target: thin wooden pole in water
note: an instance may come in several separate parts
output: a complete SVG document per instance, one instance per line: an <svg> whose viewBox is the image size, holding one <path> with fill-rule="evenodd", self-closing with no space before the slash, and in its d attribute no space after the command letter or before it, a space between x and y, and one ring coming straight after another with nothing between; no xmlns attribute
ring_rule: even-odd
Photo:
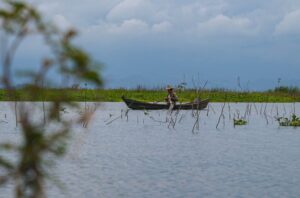
<svg viewBox="0 0 300 198"><path fill-rule="evenodd" d="M210 105L208 105L207 113L206 115L208 118L209 115Z"/></svg>
<svg viewBox="0 0 300 198"><path fill-rule="evenodd" d="M180 109L178 109L177 111L176 109L175 115L175 119L173 125L173 129L174 129L177 122L178 114L179 116Z"/></svg>
<svg viewBox="0 0 300 198"><path fill-rule="evenodd" d="M254 107L255 110L257 115L258 115L258 110L255 103L253 103Z"/></svg>
<svg viewBox="0 0 300 198"><path fill-rule="evenodd" d="M226 103L224 102L223 106L222 107L221 113L218 120L216 127L216 130L218 128L221 118L223 115L224 108Z"/></svg>
<svg viewBox="0 0 300 198"><path fill-rule="evenodd" d="M230 103L226 104L228 105L229 116L229 120L231 120L231 110Z"/></svg>
<svg viewBox="0 0 300 198"><path fill-rule="evenodd" d="M260 108L260 116L262 113L263 105L265 104L261 103Z"/></svg>
<svg viewBox="0 0 300 198"><path fill-rule="evenodd" d="M283 105L284 114L285 116L287 112L286 111L286 110L284 102Z"/></svg>
<svg viewBox="0 0 300 198"><path fill-rule="evenodd" d="M274 104L273 102L271 109L271 113L270 111L271 115L273 114Z"/></svg>
<svg viewBox="0 0 300 198"><path fill-rule="evenodd" d="M293 104L293 113L295 116L296 112L295 101Z"/></svg>
<svg viewBox="0 0 300 198"><path fill-rule="evenodd" d="M87 83L85 83L85 94L84 98L85 104L85 112L87 108L86 97L87 92L86 94L87 90Z"/></svg>
<svg viewBox="0 0 300 198"><path fill-rule="evenodd" d="M15 118L16 128L18 125L18 115L17 106L17 102L15 98L15 108L14 106L15 114Z"/></svg>
<svg viewBox="0 0 300 198"><path fill-rule="evenodd" d="M194 133L196 127L198 131L199 129L199 124L200 118L199 120L200 116L199 103L197 104L196 117L196 118L192 131Z"/></svg>
<svg viewBox="0 0 300 198"><path fill-rule="evenodd" d="M208 104L213 113L216 114L216 112L211 104Z"/></svg>
<svg viewBox="0 0 300 198"><path fill-rule="evenodd" d="M42 103L43 107L43 116L44 126L46 123L46 117L45 108L45 104L44 99Z"/></svg>
<svg viewBox="0 0 300 198"><path fill-rule="evenodd" d="M46 125L46 120L45 105L45 91L44 89L43 91L43 99L42 103L43 113L43 117L44 125ZM44 88L44 84L43 82L42 85L43 90Z"/></svg>
<svg viewBox="0 0 300 198"><path fill-rule="evenodd" d="M195 133L195 129L196 127L198 131L199 129L199 120L200 114L199 110L197 110L196 115L197 115L196 118L192 131L194 133Z"/></svg>

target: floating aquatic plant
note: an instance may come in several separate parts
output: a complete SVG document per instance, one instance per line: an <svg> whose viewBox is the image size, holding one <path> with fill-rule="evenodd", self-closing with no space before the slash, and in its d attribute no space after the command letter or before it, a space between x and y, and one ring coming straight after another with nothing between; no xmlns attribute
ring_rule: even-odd
<svg viewBox="0 0 300 198"><path fill-rule="evenodd" d="M233 119L234 122L234 126L238 125L239 126L247 125L248 123L246 120L242 119Z"/></svg>
<svg viewBox="0 0 300 198"><path fill-rule="evenodd" d="M277 118L277 122L278 121L280 126L287 126L300 127L300 118L294 114L293 113L290 119L285 117L281 117Z"/></svg>

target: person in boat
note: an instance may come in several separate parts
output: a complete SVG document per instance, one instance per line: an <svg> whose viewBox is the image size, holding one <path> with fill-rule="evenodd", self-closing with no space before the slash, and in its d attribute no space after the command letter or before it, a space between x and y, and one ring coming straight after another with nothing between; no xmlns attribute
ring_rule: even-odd
<svg viewBox="0 0 300 198"><path fill-rule="evenodd" d="M175 92L174 91L173 87L169 85L166 89L168 94L166 98L165 99L165 100L169 106L171 104L175 105L178 100L178 98Z"/></svg>

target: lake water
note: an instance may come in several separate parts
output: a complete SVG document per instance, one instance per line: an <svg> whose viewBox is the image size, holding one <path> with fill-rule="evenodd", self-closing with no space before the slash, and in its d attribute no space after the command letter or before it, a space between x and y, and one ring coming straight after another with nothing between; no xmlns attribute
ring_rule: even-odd
<svg viewBox="0 0 300 198"><path fill-rule="evenodd" d="M80 126L76 126L68 151L65 157L57 163L52 172L63 185L64 189L59 189L50 183L47 188L48 197L96 198L101 197L129 197L133 198L148 197L287 197L300 197L300 129L289 127L280 127L274 118L284 114L288 115L295 110L299 116L300 104L267 104L251 104L251 113L247 117L249 124L245 126L234 127L232 119L238 115L244 116L247 104L235 104L226 105L217 129L216 129L223 103L213 103L208 111L202 111L199 118L199 130L192 131L196 118L192 116L192 111L182 111L177 114L168 115L167 111L129 111L127 118L124 112L126 108L123 103L103 103L98 109L88 129L84 129ZM15 127L14 115L9 103L0 103L0 143L7 140L18 141L19 137L19 129ZM0 198L13 197L12 183L0 187ZM170 124L165 122L167 117L175 120ZM67 116L71 117L77 112L67 112ZM40 114L35 113L36 118L41 118ZM89 107L94 105L90 102ZM123 114L120 109L124 109Z"/></svg>

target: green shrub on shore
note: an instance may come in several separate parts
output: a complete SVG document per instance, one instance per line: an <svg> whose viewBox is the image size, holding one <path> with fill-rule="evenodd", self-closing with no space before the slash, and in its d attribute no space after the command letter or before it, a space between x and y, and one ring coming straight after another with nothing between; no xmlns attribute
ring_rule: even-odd
<svg viewBox="0 0 300 198"><path fill-rule="evenodd" d="M130 98L147 102L164 102L164 98L166 97L166 91L161 89L155 90L140 89L136 90L116 89L51 89L47 89L43 92L46 94L34 97L35 101L51 101L55 100L63 95L67 94L70 100L75 101L86 101L117 102L122 102L121 96L123 95ZM216 90L203 90L199 92L202 99L209 98L211 102L300 102L300 94L277 92L273 91L259 92L243 92L228 90L224 90L220 89ZM179 96L179 102L190 102L197 98L197 94L195 90L187 89L183 91L177 91L177 95ZM18 89L15 96L15 100L20 101L32 101L32 98L29 92L25 89ZM5 90L0 90L0 101L10 101L11 99Z"/></svg>
<svg viewBox="0 0 300 198"><path fill-rule="evenodd" d="M289 86L291 87L285 86L278 86L280 87L276 87L274 90L274 92L288 93L291 94L299 94L300 92L299 88L294 86Z"/></svg>

